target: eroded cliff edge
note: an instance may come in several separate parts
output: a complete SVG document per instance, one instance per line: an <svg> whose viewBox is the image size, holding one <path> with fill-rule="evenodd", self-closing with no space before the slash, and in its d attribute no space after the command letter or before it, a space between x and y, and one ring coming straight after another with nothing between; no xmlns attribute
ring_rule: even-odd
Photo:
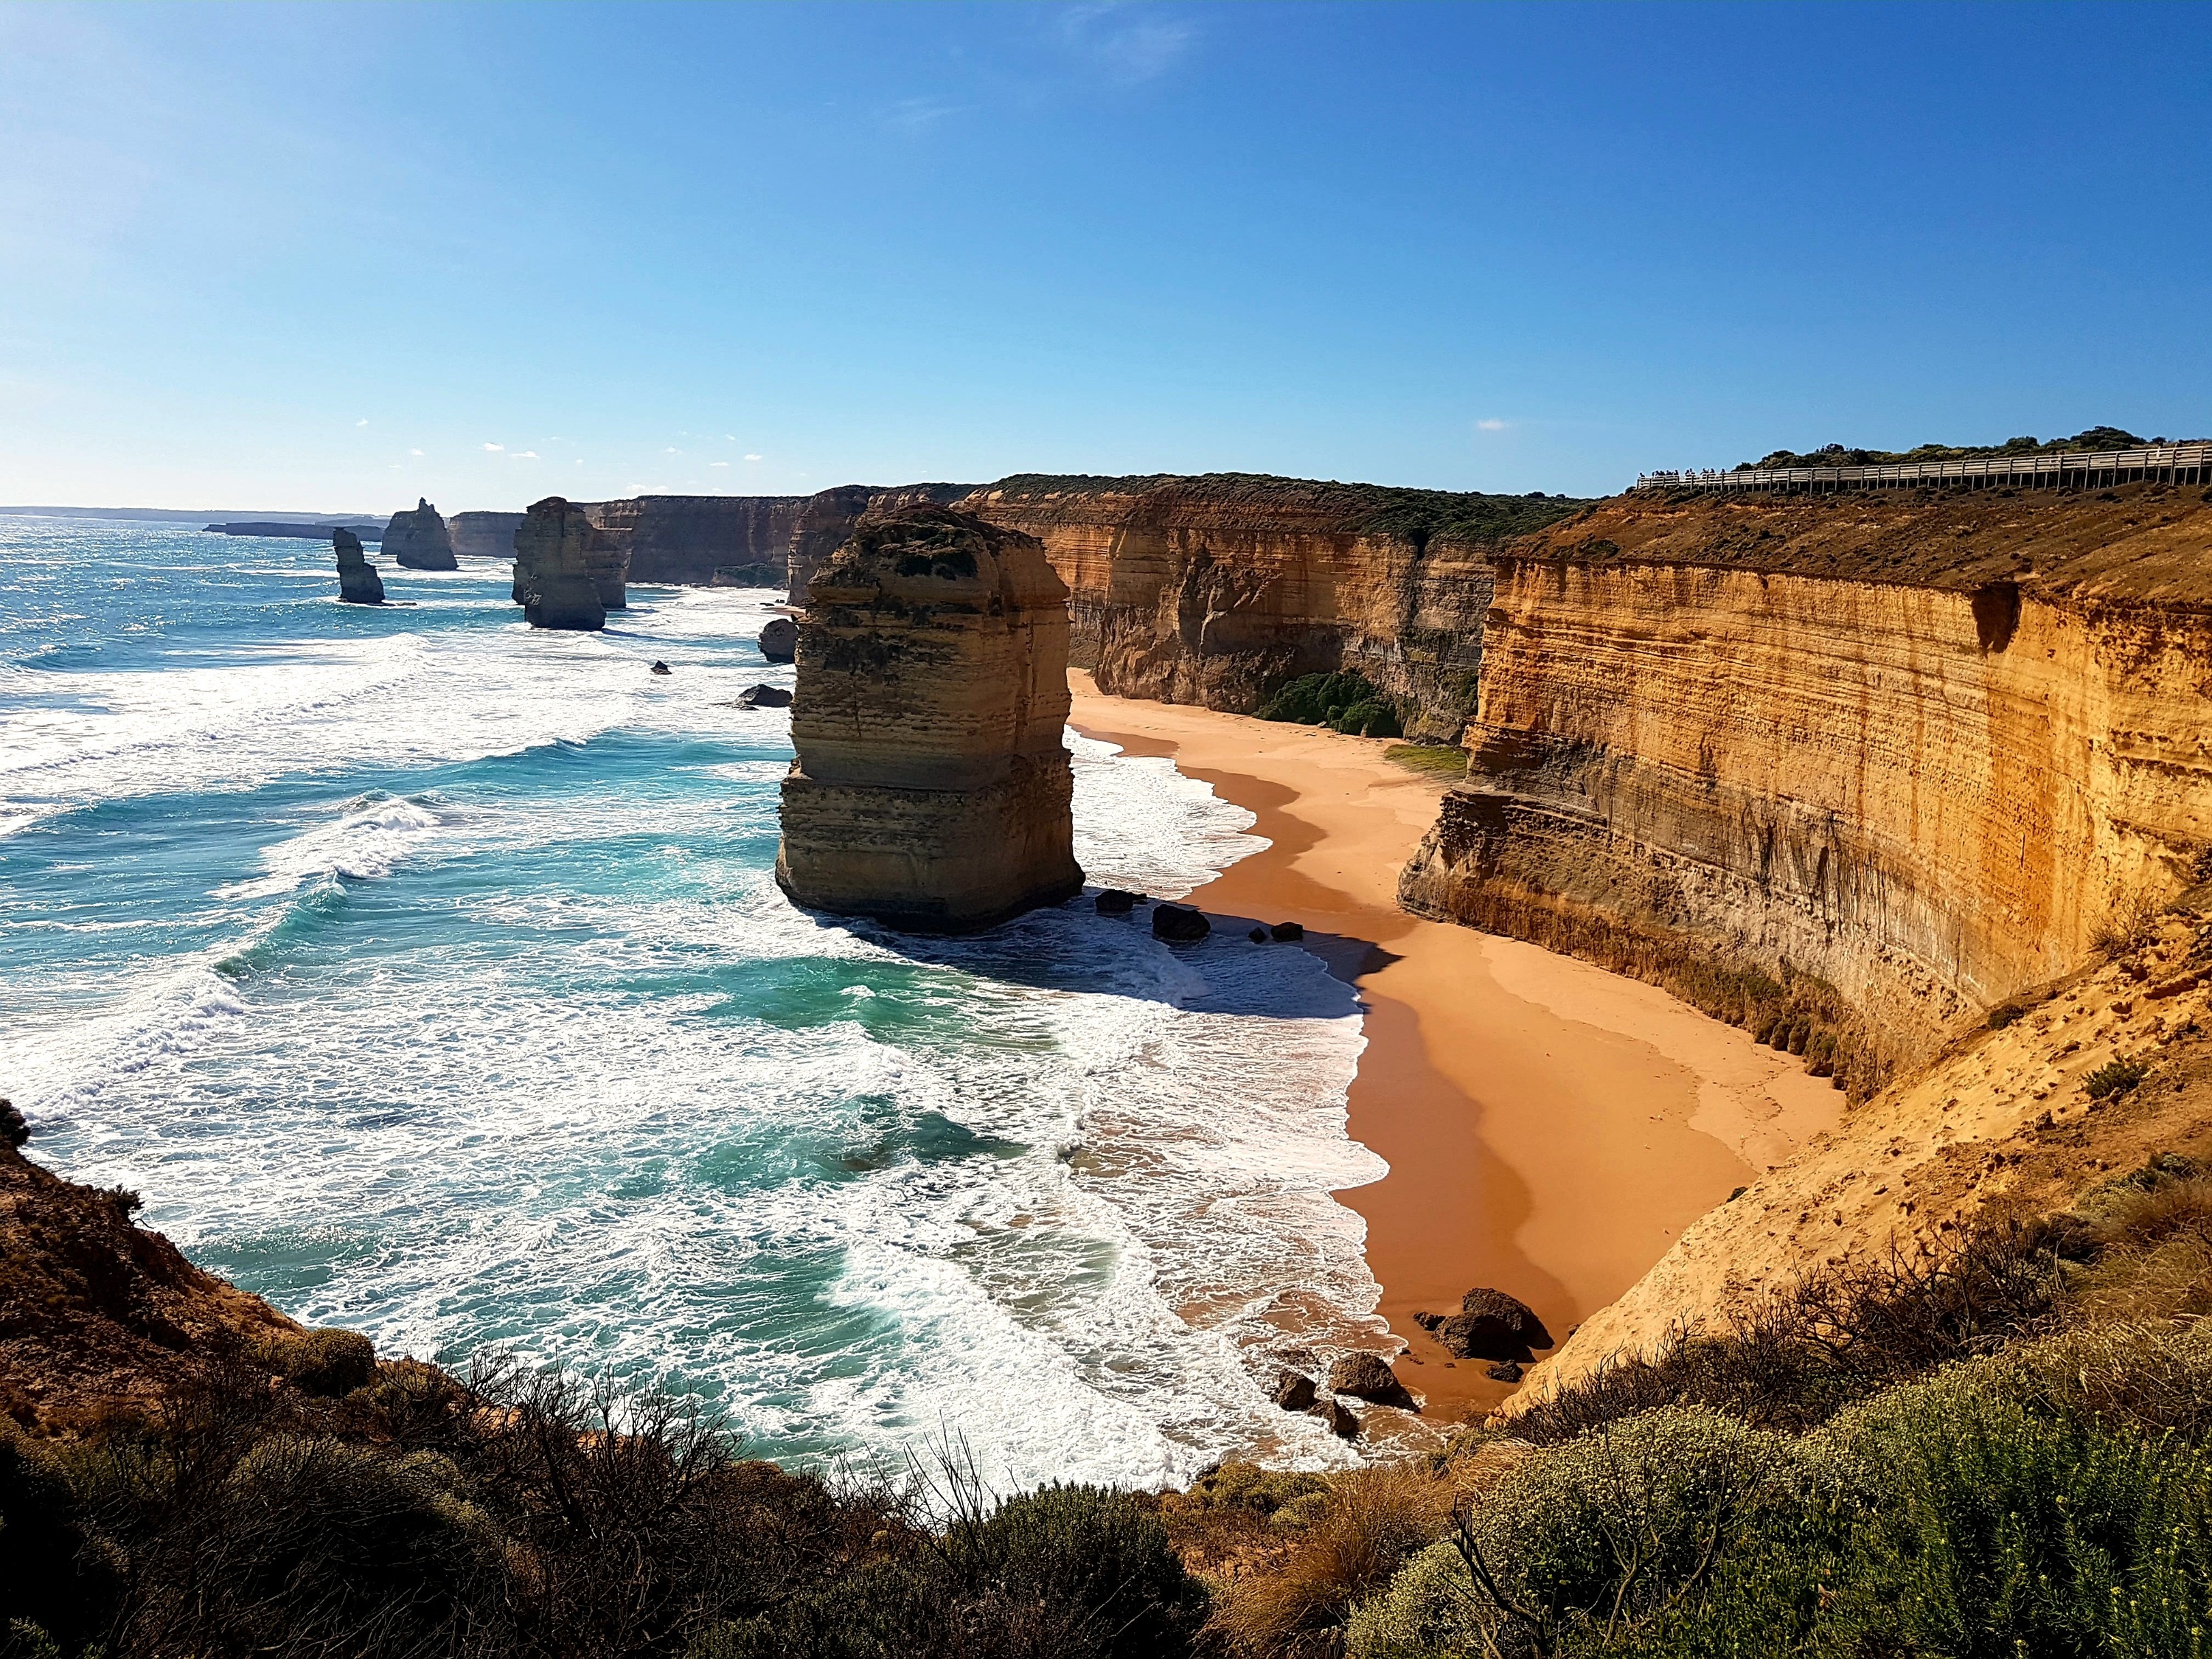
<svg viewBox="0 0 2212 1659"><path fill-rule="evenodd" d="M2079 965L2099 933L2186 885L2212 839L2212 511L2197 493L2141 486L2095 497L1928 494L1907 497L1618 499L1499 551L1467 783L1455 789L1400 887L1408 909L1518 936L1661 982L1710 1012L1771 1030L1862 1097L1934 1050L1960 1018Z"/></svg>
<svg viewBox="0 0 2212 1659"><path fill-rule="evenodd" d="M1577 510L1583 503L1547 495L1492 495L1231 474L1115 477L1018 475L981 488L958 503L962 509L1038 538L1072 595L1073 659L1109 693L1250 714L1282 683L1305 674L1355 668L1395 698L1409 736L1454 740L1474 707L1494 549L1501 538L1537 530Z"/></svg>

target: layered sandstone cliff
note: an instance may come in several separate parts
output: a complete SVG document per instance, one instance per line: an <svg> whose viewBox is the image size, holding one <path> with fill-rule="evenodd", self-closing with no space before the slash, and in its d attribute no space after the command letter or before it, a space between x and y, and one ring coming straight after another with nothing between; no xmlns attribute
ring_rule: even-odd
<svg viewBox="0 0 2212 1659"><path fill-rule="evenodd" d="M579 504L594 526L628 554L628 580L641 584L714 586L719 568L765 564L782 566L795 523L809 498L802 496L649 496Z"/></svg>
<svg viewBox="0 0 2212 1659"><path fill-rule="evenodd" d="M2212 838L2212 510L2197 495L2141 486L2094 498L2033 495L1621 498L1514 545L1498 556L1468 772L1401 883L1407 908L1516 935L1659 981L1710 1011L1757 1025L1863 1094L1932 1051L1962 1018L2077 965L2101 927L2183 885Z"/></svg>
<svg viewBox="0 0 2212 1659"><path fill-rule="evenodd" d="M1072 770L1063 736L1068 710L1066 592L1035 540L941 507L921 506L863 524L813 576L799 636L792 731L796 758L784 784L777 880L797 903L838 914L869 915L914 932L975 929L1080 891L1083 876L1072 854Z"/></svg>
<svg viewBox="0 0 2212 1659"><path fill-rule="evenodd" d="M453 550L458 556L512 559L514 551L514 537L526 516L520 513L473 511L454 514L447 522Z"/></svg>
<svg viewBox="0 0 2212 1659"><path fill-rule="evenodd" d="M813 575L822 564L849 539L864 517L885 515L914 505L948 505L970 494L970 486L943 483L890 487L853 484L834 488L805 499L795 519L783 555L788 592L793 604L803 603Z"/></svg>
<svg viewBox="0 0 2212 1659"><path fill-rule="evenodd" d="M1249 714L1284 682L1307 674L1355 668L1393 696L1409 736L1454 739L1474 707L1490 592L1492 550L1500 537L1538 529L1582 505L1553 497L1487 495L1219 474L1114 478L1017 476L977 489L961 507L1038 538L1073 595L1073 657L1107 692Z"/></svg>
<svg viewBox="0 0 2212 1659"><path fill-rule="evenodd" d="M453 544L446 521L425 498L418 498L418 508L395 514L386 528L382 538L383 550L404 568L450 571L458 568Z"/></svg>
<svg viewBox="0 0 2212 1659"><path fill-rule="evenodd" d="M611 586L620 603L625 557L591 522L583 507L559 497L550 497L533 504L514 537L513 597L532 627L586 631L605 628L608 591Z"/></svg>

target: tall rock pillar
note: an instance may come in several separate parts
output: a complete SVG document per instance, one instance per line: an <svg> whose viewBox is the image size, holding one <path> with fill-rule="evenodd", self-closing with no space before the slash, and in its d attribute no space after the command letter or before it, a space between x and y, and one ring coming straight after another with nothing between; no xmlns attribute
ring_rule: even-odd
<svg viewBox="0 0 2212 1659"><path fill-rule="evenodd" d="M947 933L975 930L1079 892L1084 878L1072 852L1072 769L1063 736L1067 713L1068 593L1034 538L940 507L921 506L865 523L813 574L799 638L792 731L797 756L784 784L777 880L797 903L836 913L869 915L909 932Z"/></svg>
<svg viewBox="0 0 2212 1659"><path fill-rule="evenodd" d="M605 627L606 612L599 574L606 557L601 533L592 526L582 508L556 495L534 503L514 533L514 600L525 607L526 618L533 628L595 631Z"/></svg>
<svg viewBox="0 0 2212 1659"><path fill-rule="evenodd" d="M395 514L387 526L382 542L383 550L403 567L421 569L456 570L458 564L448 526L434 507L419 496L417 509Z"/></svg>
<svg viewBox="0 0 2212 1659"><path fill-rule="evenodd" d="M340 526L333 531L334 550L342 602L374 605L384 603L385 595L380 575L366 558L362 542L353 532Z"/></svg>

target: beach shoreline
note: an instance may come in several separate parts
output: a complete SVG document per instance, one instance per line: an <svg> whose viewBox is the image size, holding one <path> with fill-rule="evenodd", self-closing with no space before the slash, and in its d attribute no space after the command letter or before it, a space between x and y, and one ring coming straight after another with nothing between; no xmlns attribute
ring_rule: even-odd
<svg viewBox="0 0 2212 1659"><path fill-rule="evenodd" d="M1349 1133L1390 1165L1384 1178L1336 1194L1366 1223L1367 1261L1382 1291L1376 1311L1407 1346L1397 1370L1433 1417L1451 1421L1488 1412L1513 1391L1477 1361L1455 1361L1413 1321L1416 1311L1449 1312L1477 1285L1504 1291L1530 1304L1558 1340L1639 1279L1689 1224L1836 1120L1842 1097L1792 1060L1646 986L1517 942L1406 915L1395 902L1397 874L1434 818L1443 783L1382 758L1388 743L1181 706L1106 696L1075 670L1073 725L1139 755L1161 756L1258 818L1253 831L1271 842L1188 896L1209 914L1302 924L1310 948L1362 994L1366 1043L1349 1096Z"/></svg>

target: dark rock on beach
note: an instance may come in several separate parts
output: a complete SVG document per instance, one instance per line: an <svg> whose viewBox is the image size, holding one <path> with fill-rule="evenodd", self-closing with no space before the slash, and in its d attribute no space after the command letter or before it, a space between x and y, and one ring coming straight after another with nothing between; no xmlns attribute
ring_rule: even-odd
<svg viewBox="0 0 2212 1659"><path fill-rule="evenodd" d="M1518 1383L1523 1377L1522 1365L1515 1361L1503 1361L1488 1366L1485 1374L1492 1380L1510 1383Z"/></svg>
<svg viewBox="0 0 2212 1659"><path fill-rule="evenodd" d="M1347 1440L1356 1438L1360 1431L1359 1419L1347 1407L1332 1395L1320 1398L1309 1409L1309 1413L1322 1419L1338 1437Z"/></svg>
<svg viewBox="0 0 2212 1659"><path fill-rule="evenodd" d="M1407 1410L1417 1410L1417 1404L1384 1358L1372 1352L1360 1352L1342 1356L1332 1365L1328 1381L1332 1392Z"/></svg>
<svg viewBox="0 0 2212 1659"><path fill-rule="evenodd" d="M1299 1373L1285 1371L1279 1378L1272 1396L1275 1405L1287 1411L1303 1413L1310 1410L1316 1403L1317 1393L1313 1379Z"/></svg>
<svg viewBox="0 0 2212 1659"><path fill-rule="evenodd" d="M1270 935L1275 942L1285 942L1303 940L1305 931L1301 924L1291 921L1274 924L1269 929Z"/></svg>
<svg viewBox="0 0 2212 1659"><path fill-rule="evenodd" d="M1210 925L1204 915L1196 909L1162 902L1154 910L1152 920L1152 931L1156 938L1172 943L1194 942L1206 939L1210 933Z"/></svg>
<svg viewBox="0 0 2212 1659"><path fill-rule="evenodd" d="M672 674L672 671L665 661L657 659L651 665L649 672L656 676L665 676Z"/></svg>
<svg viewBox="0 0 2212 1659"><path fill-rule="evenodd" d="M1124 890L1107 889L1097 893L1095 901L1096 910L1101 915L1117 916L1131 915L1139 896Z"/></svg>
<svg viewBox="0 0 2212 1659"><path fill-rule="evenodd" d="M380 578L374 568L368 562L360 539L351 532L342 527L333 531L332 535L342 602L374 605L383 603L385 596Z"/></svg>
<svg viewBox="0 0 2212 1659"><path fill-rule="evenodd" d="M1551 1348L1554 1342L1534 1313L1516 1299L1498 1291L1479 1287L1467 1292L1460 1312L1455 1315L1417 1314L1414 1320L1455 1358L1524 1364L1533 1358L1532 1350Z"/></svg>
<svg viewBox="0 0 2212 1659"><path fill-rule="evenodd" d="M773 663L790 663L794 661L799 635L797 623L788 617L778 617L771 619L763 626L758 638L758 646L765 659Z"/></svg>
<svg viewBox="0 0 2212 1659"><path fill-rule="evenodd" d="M734 702L732 706L744 709L767 708L789 708L793 702L793 693L787 690L767 684L757 684L745 689Z"/></svg>
<svg viewBox="0 0 2212 1659"><path fill-rule="evenodd" d="M1268 933L1264 927L1255 927L1249 931L1248 937L1250 941L1255 943L1263 943L1268 940Z"/></svg>

